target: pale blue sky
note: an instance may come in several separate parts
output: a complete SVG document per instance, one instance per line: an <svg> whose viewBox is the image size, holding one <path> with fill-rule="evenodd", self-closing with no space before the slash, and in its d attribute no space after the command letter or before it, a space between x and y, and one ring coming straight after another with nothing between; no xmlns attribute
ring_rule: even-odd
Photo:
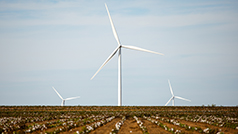
<svg viewBox="0 0 238 134"><path fill-rule="evenodd" d="M199 105L238 105L238 35L238 1L207 1L203 0L195 1L163 1L153 0L145 1L141 0L117 1L102 0L80 1L73 0L67 1L40 1L20 1L16 0L10 1L0 1L0 105L60 105L60 99L51 87L54 86L64 98L80 95L81 99L66 101L66 105L117 105L117 55L100 71L94 79L90 80L93 75L117 46L116 40L114 39L104 3L107 3L110 12L119 37L122 44L135 46L163 53L165 56L130 50L122 49L122 75L123 79L122 100L122 105L164 105L171 97L167 80L170 79L173 88L174 94L192 100L192 102L187 102L175 99L175 105L184 105L188 106Z"/></svg>

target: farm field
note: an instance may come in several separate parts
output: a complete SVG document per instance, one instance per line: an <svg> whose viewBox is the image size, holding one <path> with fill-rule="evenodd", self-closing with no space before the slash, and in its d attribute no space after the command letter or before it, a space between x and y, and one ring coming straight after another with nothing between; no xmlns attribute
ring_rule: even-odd
<svg viewBox="0 0 238 134"><path fill-rule="evenodd" d="M12 133L19 134L31 133L35 134L40 133L45 134L54 134L58 133L65 134L86 134L84 133L95 134L107 133L110 134L125 134L129 133L136 134L154 134L185 133L192 134L205 133L212 133L238 134L238 107L196 106L174 106L176 107L168 106L62 106L0 106L0 133L5 134L10 134Z"/></svg>

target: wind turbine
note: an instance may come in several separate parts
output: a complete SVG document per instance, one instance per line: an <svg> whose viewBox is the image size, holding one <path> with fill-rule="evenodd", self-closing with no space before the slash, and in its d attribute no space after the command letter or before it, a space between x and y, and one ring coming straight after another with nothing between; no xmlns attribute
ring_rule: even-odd
<svg viewBox="0 0 238 134"><path fill-rule="evenodd" d="M121 48L125 48L135 50L147 52L157 54L162 55L164 54L152 51L137 47L133 46L126 46L121 44L115 28L111 17L107 6L105 2L105 6L108 14L112 29L113 33L114 36L116 40L118 45L114 51L112 53L101 66L93 76L91 79L92 80L101 69L109 62L114 55L118 52L118 106L121 106L122 104L121 94L122 92L122 82L121 65Z"/></svg>
<svg viewBox="0 0 238 134"><path fill-rule="evenodd" d="M174 98L177 98L182 100L189 101L191 102L192 101L178 96L174 96L171 85L169 79L168 81L169 85L172 96L169 100L165 105L166 107L168 103L172 100L173 100L172 103L173 107L174 105Z"/></svg>
<svg viewBox="0 0 238 134"><path fill-rule="evenodd" d="M66 99L67 100L70 100L75 99L80 97L78 96L79 97L74 97L63 99L62 97L57 91L54 87L52 87L54 90L62 100L61 106L64 106L65 104Z"/></svg>

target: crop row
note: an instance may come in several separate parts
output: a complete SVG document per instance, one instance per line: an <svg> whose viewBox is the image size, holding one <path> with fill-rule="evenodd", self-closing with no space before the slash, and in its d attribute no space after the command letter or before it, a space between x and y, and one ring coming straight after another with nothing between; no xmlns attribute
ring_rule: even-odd
<svg viewBox="0 0 238 134"><path fill-rule="evenodd" d="M123 115L122 120L118 121L115 125L115 128L111 130L110 134L117 134L123 124L126 119L125 115L124 117Z"/></svg>
<svg viewBox="0 0 238 134"><path fill-rule="evenodd" d="M112 106L63 106L65 107L57 106L0 106L0 117L12 117L19 116L23 117L36 116L42 116L46 117L47 115L50 117L55 114L63 114L67 112L72 114L76 112L77 112L78 115L81 111L83 113L86 111L90 112L95 111L95 112L102 111L120 111L118 112L127 111L139 111L150 112L154 114L156 114L156 112L164 114L171 114L171 115L175 114L180 115L185 114L190 115L188 114L194 115L192 114L205 115L215 115L218 117L226 116L231 117L237 117L238 115L238 107L216 107L194 106L185 107L179 106L174 107L166 106L122 106L118 107Z"/></svg>
<svg viewBox="0 0 238 134"><path fill-rule="evenodd" d="M1 127L0 132L11 132L20 130L24 130L26 132L33 132L39 130L43 131L44 130L51 128L54 128L62 126L61 130L55 130L56 132L66 130L71 128L80 126L96 121L108 117L105 115L94 115L92 114L91 116L87 115L88 116L77 116L79 117L73 116L75 117L70 118L70 116L61 116L61 119L56 120L52 120L44 121L44 123L41 122L37 123L32 123L28 125L24 124L24 120L22 117L23 121L19 121L19 118L15 119L20 122L17 124L15 120L14 119L16 118L8 117L4 117L4 119L1 125L0 125ZM20 127L20 125L24 125L24 127ZM67 126L69 127L66 127Z"/></svg>
<svg viewBox="0 0 238 134"><path fill-rule="evenodd" d="M171 123L170 124L176 125L189 131L206 132L212 133L210 132L214 130L211 128L201 129L184 124L178 121L181 120L188 121L196 123L206 123L206 124L222 128L224 127L231 128L238 131L238 108L236 107L170 107L146 107L128 106L122 107L104 106L100 107L96 106L80 106L70 107L36 106L16 106L18 107L10 106L0 106L0 133L5 132L11 133L16 132L40 132L40 131L48 133L52 132L57 133L71 130L72 128L81 127L85 127L84 130L91 130L90 125L94 124L94 129L96 128L94 123L100 124L110 117L120 118L125 117L121 121L117 122L117 124L111 133L117 133L127 117L131 117L135 119L142 131L145 133L147 132L146 128L143 123L140 119L140 117L147 117L147 120L153 118L159 122L161 126L165 129L170 130L174 132L178 131L173 128L169 128L161 122Z"/></svg>
<svg viewBox="0 0 238 134"><path fill-rule="evenodd" d="M175 115L164 115L164 117L166 117L171 118L184 120L194 122L206 123L210 125L221 127L226 127L236 129L238 129L238 118L230 117L226 116L222 116L218 117L214 115L208 115L210 116L204 115L199 115L196 114L192 115L179 115L181 116Z"/></svg>
<svg viewBox="0 0 238 134"><path fill-rule="evenodd" d="M180 122L175 119L168 119L161 117L156 116L152 116L152 118L156 119L157 121L157 119L163 122L169 123L175 126L177 126L181 128L185 128L186 131L192 131L190 132L196 131L200 133L219 133L217 132L221 133L220 130L216 129L208 128L210 127L203 129L200 127L193 127L189 125L180 123ZM181 130L177 130L178 133L185 133ZM172 130L173 133L173 128L171 128L170 131Z"/></svg>
<svg viewBox="0 0 238 134"><path fill-rule="evenodd" d="M46 134L47 132L47 128L57 128L52 131L55 133L66 131L76 127L78 127L86 124L89 123L105 118L105 116L99 116L101 115L94 116L96 115L92 115L89 117L85 118L81 118L69 119L71 118L62 119L55 121L50 121L40 125L38 124L34 125L30 127L24 132L30 132L38 130L42 130L40 131L46 130ZM37 125L38 127L36 128L35 126Z"/></svg>
<svg viewBox="0 0 238 134"><path fill-rule="evenodd" d="M136 121L139 127L140 127L144 134L147 134L148 132L146 126L144 126L143 122L140 120L135 116L134 117L134 118Z"/></svg>
<svg viewBox="0 0 238 134"><path fill-rule="evenodd" d="M165 130L169 132L176 133L174 134L181 133L185 133L181 131L182 130L167 127L166 125L156 120L149 117L143 116L144 119L146 119L151 122L159 126Z"/></svg>

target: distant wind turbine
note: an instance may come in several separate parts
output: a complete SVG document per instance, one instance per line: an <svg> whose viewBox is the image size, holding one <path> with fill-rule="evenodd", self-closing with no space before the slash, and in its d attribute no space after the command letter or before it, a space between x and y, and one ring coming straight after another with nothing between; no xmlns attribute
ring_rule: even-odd
<svg viewBox="0 0 238 134"><path fill-rule="evenodd" d="M122 84L121 80L122 82L121 67L121 48L125 48L135 50L147 52L157 54L162 55L164 54L148 50L133 46L126 46L121 44L115 28L111 17L107 6L105 2L105 6L108 14L112 29L113 33L114 36L116 40L118 45L117 47L112 53L101 66L93 76L91 79L92 80L101 69L106 65L117 52L118 50L118 106L121 106L122 104L121 96L122 90Z"/></svg>
<svg viewBox="0 0 238 134"><path fill-rule="evenodd" d="M173 107L174 105L174 98L177 98L182 100L189 101L191 102L192 101L178 96L174 96L171 85L169 79L168 81L169 85L172 96L169 100L165 105L166 107L168 103L172 100L173 100L172 103Z"/></svg>
<svg viewBox="0 0 238 134"><path fill-rule="evenodd" d="M64 106L65 104L66 99L67 100L70 100L75 99L80 97L78 96L79 97L74 97L63 99L62 97L57 91L54 87L52 87L54 90L62 100L61 106Z"/></svg>

